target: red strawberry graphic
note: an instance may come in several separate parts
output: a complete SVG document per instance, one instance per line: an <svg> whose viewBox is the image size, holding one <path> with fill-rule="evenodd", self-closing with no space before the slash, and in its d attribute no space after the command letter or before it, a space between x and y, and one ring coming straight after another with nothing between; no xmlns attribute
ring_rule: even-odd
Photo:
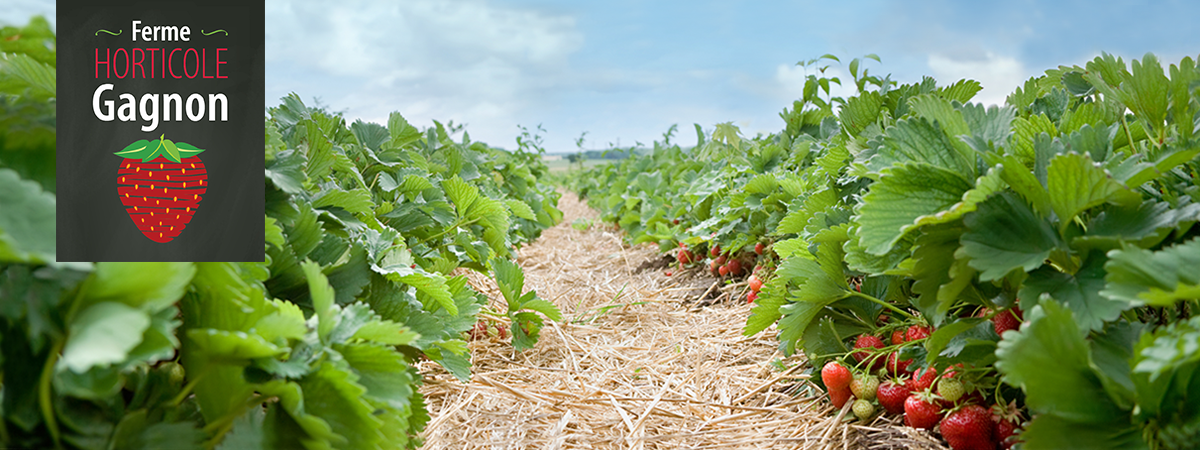
<svg viewBox="0 0 1200 450"><path fill-rule="evenodd" d="M118 170L118 195L132 221L145 236L155 242L161 243L170 242L184 230L196 212L208 185L205 167L197 155L204 151L190 144L165 139L161 137L152 141L142 140L134 142L115 155L125 157Z"/></svg>

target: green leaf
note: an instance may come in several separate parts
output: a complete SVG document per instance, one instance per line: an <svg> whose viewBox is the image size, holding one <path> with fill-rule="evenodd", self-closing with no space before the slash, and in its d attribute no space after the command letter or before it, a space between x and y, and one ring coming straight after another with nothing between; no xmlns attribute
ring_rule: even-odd
<svg viewBox="0 0 1200 450"><path fill-rule="evenodd" d="M367 390L365 395L384 402L394 408L405 409L410 407L409 401L414 391L414 381L413 374L403 355L386 346L374 344L349 344L335 347L350 367L359 378L358 382Z"/></svg>
<svg viewBox="0 0 1200 450"><path fill-rule="evenodd" d="M205 151L205 149L201 149L191 144L184 142L173 142L176 148L180 155L181 159L190 157L195 156Z"/></svg>
<svg viewBox="0 0 1200 450"><path fill-rule="evenodd" d="M1200 266L1200 238L1195 238L1189 241L1167 247L1157 252L1127 245L1122 249L1109 252L1109 261L1105 266L1107 272L1105 289L1099 293L1109 299L1127 302L1132 306L1147 304L1158 306L1170 306L1179 301L1200 298L1200 272L1195 269Z"/></svg>
<svg viewBox="0 0 1200 450"><path fill-rule="evenodd" d="M372 270L383 275L389 280L411 286L433 299L451 315L458 316L459 310L447 286L446 279L439 274L430 274L423 270L413 269L409 266L399 264L381 267L372 264Z"/></svg>
<svg viewBox="0 0 1200 450"><path fill-rule="evenodd" d="M300 264L307 280L312 301L313 309L319 321L318 326L318 333L323 342L328 342L329 335L337 324L338 318L334 301L335 294L326 277L322 272L319 265L309 260L306 260Z"/></svg>
<svg viewBox="0 0 1200 450"><path fill-rule="evenodd" d="M138 155L146 149L151 141L145 139L141 139L128 145L122 150L114 153L115 155L127 158L134 158L134 155ZM143 156L137 156L137 158L141 158Z"/></svg>
<svg viewBox="0 0 1200 450"><path fill-rule="evenodd" d="M913 97L908 100L910 108L919 116L939 124L947 135L955 137L968 134L970 130L963 116L951 103L948 99L932 94L925 94Z"/></svg>
<svg viewBox="0 0 1200 450"><path fill-rule="evenodd" d="M877 173L898 163L911 162L925 163L947 170L968 180L978 177L974 152L959 147L945 133L941 124L931 122L922 118L902 119L887 130L886 134L878 151L867 163L868 169Z"/></svg>
<svg viewBox="0 0 1200 450"><path fill-rule="evenodd" d="M886 254L906 233L926 222L936 222L939 217L931 217L952 207L972 188L971 183L958 174L939 167L921 163L903 163L884 169L880 178L863 198L856 221L859 225L860 244L871 254L880 255Z"/></svg>
<svg viewBox="0 0 1200 450"><path fill-rule="evenodd" d="M383 438L379 429L383 422L372 414L374 410L363 397L367 389L357 382L359 377L328 362L322 364L318 370L298 382L303 392L303 407L327 422L336 433L346 440L346 444L337 447L351 449L372 449Z"/></svg>
<svg viewBox="0 0 1200 450"><path fill-rule="evenodd" d="M348 191L342 190L331 186L313 198L313 208L339 207L349 212L359 214L369 214L373 213L374 204L370 193L364 189L355 189Z"/></svg>
<svg viewBox="0 0 1200 450"><path fill-rule="evenodd" d="M884 102L877 91L868 91L852 97L848 100L844 108L839 111L839 119L845 132L852 137L857 136L877 119Z"/></svg>
<svg viewBox="0 0 1200 450"><path fill-rule="evenodd" d="M257 334L251 334L247 332L196 328L187 331L187 336L195 346L196 350L204 353L206 357L216 360L231 360L236 361L279 356L285 354L287 350L267 341Z"/></svg>
<svg viewBox="0 0 1200 450"><path fill-rule="evenodd" d="M775 277L763 285L745 326L742 335L751 336L765 330L775 323L782 315L779 308L788 303L786 296L787 292L786 287L787 280L782 277Z"/></svg>
<svg viewBox="0 0 1200 450"><path fill-rule="evenodd" d="M1035 416L1026 426L1019 436L1027 449L1086 450L1150 450L1143 437L1143 430L1138 425L1129 423L1128 419L1117 419L1107 422L1076 423L1054 415Z"/></svg>
<svg viewBox="0 0 1200 450"><path fill-rule="evenodd" d="M1105 424L1129 418L1129 412L1118 407L1108 395L1091 361L1088 343L1084 338L1085 332L1078 327L1070 311L1057 302L1043 300L1039 305L1026 313L1026 322L1018 332L1008 332L998 346L996 367L1001 372L1004 382L1025 390L1027 405L1033 413L1046 415L1077 423Z"/></svg>
<svg viewBox="0 0 1200 450"><path fill-rule="evenodd" d="M181 298L196 273L195 264L188 262L101 262L95 264L95 269L85 294L85 303L116 302L151 312L160 310L169 306Z"/></svg>
<svg viewBox="0 0 1200 450"><path fill-rule="evenodd" d="M525 219L534 221L538 220L532 209L527 204L522 201L514 199L507 199L503 201L514 216Z"/></svg>
<svg viewBox="0 0 1200 450"><path fill-rule="evenodd" d="M283 229L278 224L276 219L272 217L265 217L265 232L266 242L273 245L278 249L283 249L286 241L283 235Z"/></svg>
<svg viewBox="0 0 1200 450"><path fill-rule="evenodd" d="M952 272L957 263L953 255L959 247L959 241L965 229L960 222L930 227L924 230L915 242L912 254L915 263L912 276L915 280L911 291L918 296L912 302L933 325L940 326L950 307L958 301L958 295L942 295L943 292L949 293L953 288L956 278L970 280L975 273L970 270L960 270Z"/></svg>
<svg viewBox="0 0 1200 450"><path fill-rule="evenodd" d="M1104 285L1106 256L1096 253L1091 256L1075 274L1063 273L1050 266L1044 266L1032 271L1019 292L1019 297L1024 308L1028 309L1036 305L1043 294L1048 294L1055 300L1062 303L1073 312L1080 328L1090 331L1101 330L1106 323L1117 319L1123 311L1132 307L1129 303L1101 297L1100 292Z"/></svg>
<svg viewBox="0 0 1200 450"><path fill-rule="evenodd" d="M1052 207L1049 194L1035 175L1012 155L1007 155L1002 158L1002 164L998 166L1003 180L1030 203L1036 212L1043 217L1049 217L1052 211Z"/></svg>
<svg viewBox="0 0 1200 450"><path fill-rule="evenodd" d="M496 282L502 294L508 303L511 312L520 306L519 299L522 293L524 282L524 275L522 270L516 263L503 258L494 258L491 263Z"/></svg>
<svg viewBox="0 0 1200 450"><path fill-rule="evenodd" d="M536 298L526 301L521 304L522 309L532 310L540 313L546 316L547 319L557 322L562 320L562 315L556 305L546 300L534 297Z"/></svg>
<svg viewBox="0 0 1200 450"><path fill-rule="evenodd" d="M178 163L180 162L180 153L174 142L168 139L163 139L162 144L164 151L165 156L171 161Z"/></svg>
<svg viewBox="0 0 1200 450"><path fill-rule="evenodd" d="M1170 88L1170 83L1165 74L1161 65L1152 53L1147 53L1141 61L1137 60L1132 60L1131 74L1121 83L1119 92L1121 101L1150 126L1151 130L1158 131L1164 128L1168 105L1168 92Z"/></svg>
<svg viewBox="0 0 1200 450"><path fill-rule="evenodd" d="M399 112L394 112L390 114L387 127L390 137L389 145L393 148L403 148L414 142L418 141L421 137L420 131L408 123Z"/></svg>
<svg viewBox="0 0 1200 450"><path fill-rule="evenodd" d="M54 195L43 191L37 183L23 180L17 173L9 169L0 169L0 262L50 262L55 260L56 250L56 199Z"/></svg>
<svg viewBox="0 0 1200 450"><path fill-rule="evenodd" d="M926 363L930 365L941 359L954 356L961 351L962 347L957 348L957 352L944 352L954 339L966 332L983 326L985 331L990 331L994 335L994 330L991 323L981 318L964 318L940 326L934 330L925 343L925 347L927 351Z"/></svg>
<svg viewBox="0 0 1200 450"><path fill-rule="evenodd" d="M1010 137L1008 145L1008 154L1015 156L1027 168L1032 167L1035 158L1034 139L1044 132L1050 137L1058 136L1058 132L1053 122L1045 115L1031 115L1028 119L1020 117L1016 118L1012 121L1012 127L1013 133Z"/></svg>
<svg viewBox="0 0 1200 450"><path fill-rule="evenodd" d="M1141 197L1113 179L1088 156L1075 153L1069 153L1056 156L1049 161L1047 190L1050 195L1051 205L1059 220L1060 231L1064 230L1078 214L1086 210L1110 201L1118 204L1137 205Z"/></svg>
<svg viewBox="0 0 1200 450"><path fill-rule="evenodd" d="M1009 192L1003 192L978 205L978 210L965 216L964 222L968 230L962 237L962 246L955 254L958 258L969 257L969 266L980 271L980 281L990 281L1000 279L1013 269L1021 268L1028 272L1042 265L1052 250L1061 246L1061 240L1050 224L1036 216L1028 204Z"/></svg>
<svg viewBox="0 0 1200 450"><path fill-rule="evenodd" d="M250 408L244 414L234 421L231 430L226 434L220 444L214 449L219 450L266 450L270 448L269 439L267 435L268 430L264 425L263 419L265 414L262 408Z"/></svg>
<svg viewBox="0 0 1200 450"><path fill-rule="evenodd" d="M53 97L56 96L56 70L54 66L41 62L26 54L0 52L0 72L17 79L28 86L34 89L37 94Z"/></svg>
<svg viewBox="0 0 1200 450"><path fill-rule="evenodd" d="M266 177L272 181L276 187L290 194L299 194L305 191L303 185L305 178L303 167L305 161L304 154L291 149L278 152L275 159L269 162L265 170Z"/></svg>
<svg viewBox="0 0 1200 450"><path fill-rule="evenodd" d="M983 89L982 85L977 81L969 79L961 79L953 84L939 89L941 96L949 100L965 103L974 97L979 91Z"/></svg>
<svg viewBox="0 0 1200 450"><path fill-rule="evenodd" d="M1075 238L1074 243L1095 247L1110 248L1119 248L1122 242L1130 242L1139 247L1146 248L1154 246L1167 236L1170 231L1186 227L1200 220L1200 203L1193 203L1178 209L1172 209L1168 203L1147 201L1133 206L1113 206L1094 216L1087 226L1085 234Z"/></svg>
<svg viewBox="0 0 1200 450"><path fill-rule="evenodd" d="M141 343L143 334L150 325L151 320L148 314L121 303L111 302L101 302L89 306L82 310L69 326L69 336L57 365L58 370L68 369L78 373L83 373L93 367L119 363L125 360L131 350Z"/></svg>
<svg viewBox="0 0 1200 450"><path fill-rule="evenodd" d="M757 194L764 195L775 191L779 186L779 181L773 174L765 173L758 175L747 183L744 188L744 191L751 194Z"/></svg>

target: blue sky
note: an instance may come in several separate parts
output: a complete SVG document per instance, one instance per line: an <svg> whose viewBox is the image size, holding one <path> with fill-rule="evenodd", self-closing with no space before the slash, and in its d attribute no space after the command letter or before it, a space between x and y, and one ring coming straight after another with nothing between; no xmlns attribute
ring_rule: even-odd
<svg viewBox="0 0 1200 450"><path fill-rule="evenodd" d="M497 146L513 148L518 125L543 126L549 151L574 150L574 139L587 130L585 148L657 140L671 124L680 124L682 144L694 143L693 122L711 130L715 123L733 121L748 135L775 132L783 127L777 114L799 96L806 71L794 63L831 52L844 60L874 52L883 62L864 65L873 72L907 83L929 74L945 85L963 77L975 78L986 87L975 100L1001 104L1005 96L1026 79L1060 64L1082 64L1105 50L1130 60L1152 51L1167 63L1200 53L1200 2L1005 1L1001 2L900 1L795 2L657 1L612 0L601 2L521 0L495 1L295 1L267 0L267 106L293 91L312 104L314 98L353 119L383 122L391 111L399 111L413 123L426 127L433 119L465 123L472 138ZM43 0L4 0L0 22L23 22L31 13L54 14L54 2ZM833 66L832 74L845 76L845 66Z"/></svg>

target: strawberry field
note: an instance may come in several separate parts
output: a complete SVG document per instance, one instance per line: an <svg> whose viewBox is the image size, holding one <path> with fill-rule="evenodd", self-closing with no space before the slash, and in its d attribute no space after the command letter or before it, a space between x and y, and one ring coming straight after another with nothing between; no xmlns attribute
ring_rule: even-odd
<svg viewBox="0 0 1200 450"><path fill-rule="evenodd" d="M845 62L850 79L826 77L822 68L843 62L830 54L812 61L802 97L780 113L784 127L774 134L748 136L731 123L694 127L697 145L684 147L674 126L649 148L624 149L631 157L551 177L539 137L524 130L512 152L476 142L454 122L418 128L397 111L385 123L351 122L292 93L268 109L265 119L265 262L63 263L55 260L55 37L45 20L0 32L0 447L73 449L474 448L716 448L1188 449L1200 447L1200 269L1200 70L1192 58L1163 62L1151 54L1129 62L1105 53L1081 66L1058 66L1025 83L997 107L971 102L982 86L971 79L899 83L861 68L875 54ZM170 241L198 214L207 176L197 147L162 135L108 150L131 225L154 240ZM833 96L834 84L853 88L853 95Z"/></svg>
<svg viewBox="0 0 1200 450"><path fill-rule="evenodd" d="M902 417L909 427L936 429L953 449L1030 448L1182 449L1200 446L1200 415L1192 405L1198 360L1195 309L1200 298L1200 203L1200 140L1200 73L1191 57L1168 65L1149 54L1130 63L1105 54L1081 66L1061 66L1025 83L996 108L969 102L981 87L972 80L934 80L902 85L858 71L859 58L848 63L852 81L809 76L803 98L781 113L787 128L768 136L745 137L732 124L718 124L711 134L696 126L699 145L687 149L670 143L672 128L652 150L618 164L592 169L571 184L635 243L653 243L685 267L694 266L734 283L754 266L745 300L755 303L743 330L748 337L775 328L783 355L802 353L833 404L868 422L877 414ZM830 83L853 83L858 92L846 98L830 97ZM829 55L816 63L838 63Z"/></svg>
<svg viewBox="0 0 1200 450"><path fill-rule="evenodd" d="M542 182L541 149L529 146L510 153L470 141L465 132L441 126L419 131L396 112L386 124L355 122L304 105L297 96L289 96L266 118L266 262L257 263L60 263L55 260L55 107L54 36L44 20L36 19L25 27L0 30L0 89L5 123L0 162L0 390L3 394L0 444L8 448L414 448L427 421L416 363L425 360L462 379L470 377L466 335L484 313L510 326L513 348L533 347L545 319L559 320L558 308L524 287L522 269L512 262L512 252L561 219L557 192ZM168 242L198 209L206 178L197 147L159 137L108 150L121 157L117 192L139 231ZM491 278L502 288L506 306L492 310L485 297L467 283L467 271Z"/></svg>

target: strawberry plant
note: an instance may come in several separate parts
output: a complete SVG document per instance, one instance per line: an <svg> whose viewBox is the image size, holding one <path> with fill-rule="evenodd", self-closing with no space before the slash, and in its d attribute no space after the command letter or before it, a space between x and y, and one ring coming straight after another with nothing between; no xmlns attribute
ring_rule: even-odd
<svg viewBox="0 0 1200 450"><path fill-rule="evenodd" d="M439 124L421 131L394 113L386 126L361 122L347 125L340 116L306 106L293 94L271 111L265 129L266 261L257 263L62 263L55 261L54 110L43 107L54 94L54 37L43 19L24 28L0 30L0 120L24 125L3 129L0 152L0 332L0 445L21 448L363 448L416 448L427 420L415 361L430 359L461 379L471 376L465 337L488 308L488 299L468 285L462 270L473 270L495 278L508 308L487 312L512 322L512 345L519 349L532 347L545 320L561 320L556 307L525 288L522 271L512 260L512 251L561 219L556 192L538 178L545 173L534 138L511 153L451 136L456 128ZM201 199L206 182L198 147L162 137L138 141L119 152L118 192L136 226L154 241L177 237Z"/></svg>
<svg viewBox="0 0 1200 450"><path fill-rule="evenodd" d="M1027 448L1188 448L1195 445L1200 414L1180 404L1188 391L1194 348L1180 345L1198 306L1200 237L1200 160L1200 71L1191 57L1165 67L1153 54L1131 62L1104 54L1082 65L1055 67L1021 85L1001 107L969 103L981 86L971 79L942 84L930 77L908 85L858 72L863 59L850 62L855 95L833 98L826 87L835 80L812 74L802 97L781 114L786 126L778 133L746 139L731 124L719 124L709 133L698 128L698 145L688 150L665 141L623 162L583 173L572 186L623 227L633 242L655 242L665 251L680 242L712 249L714 271L725 265L716 258L748 254L774 273L759 288L744 332L749 336L775 327L783 354L804 353L816 368L833 361L853 364L859 370L886 369L888 390L937 388L938 373L953 373L943 390L961 405L1013 404L1016 414L1032 418L1016 437ZM840 61L827 55L805 63L819 66ZM844 392L830 387L830 395L839 400ZM682 218L677 226L662 217Z"/></svg>

